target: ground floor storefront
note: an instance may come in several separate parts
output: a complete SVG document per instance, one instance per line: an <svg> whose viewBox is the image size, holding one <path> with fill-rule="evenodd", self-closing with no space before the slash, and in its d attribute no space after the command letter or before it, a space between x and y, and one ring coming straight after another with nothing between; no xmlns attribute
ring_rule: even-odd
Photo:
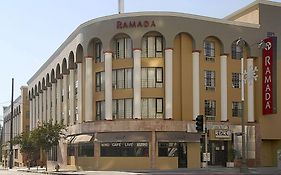
<svg viewBox="0 0 281 175"><path fill-rule="evenodd" d="M200 168L207 159L208 166L219 166L224 167L229 165L239 167L242 155L242 148L241 125L235 125L224 122L208 123L207 144L205 143L205 135L201 133L197 133L192 122L174 121L159 121L155 122L141 121L133 121L128 122L108 122L106 127L95 123L87 123L78 127L70 128L67 138L61 141L59 146L53 149L49 153L48 160L48 165L51 169L58 164L62 168L81 170L98 170L161 169L194 168ZM247 162L250 167L261 166L276 166L277 162L277 151L280 146L280 141L276 140L260 140L259 129L256 124L246 125L246 146L245 155ZM205 145L207 145L207 155L205 149Z"/></svg>
<svg viewBox="0 0 281 175"><path fill-rule="evenodd" d="M181 131L176 132L114 132L85 134L74 136L67 142L67 166L75 169L88 170L107 170L130 169L165 169L188 168L200 168L200 148L199 135L195 133L179 132Z"/></svg>

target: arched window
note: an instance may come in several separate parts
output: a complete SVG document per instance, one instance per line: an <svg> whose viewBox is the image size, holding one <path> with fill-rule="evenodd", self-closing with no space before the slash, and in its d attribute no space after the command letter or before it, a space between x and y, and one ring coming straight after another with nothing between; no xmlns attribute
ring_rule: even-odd
<svg viewBox="0 0 281 175"><path fill-rule="evenodd" d="M163 36L161 34L152 32L154 33L149 33L145 35L142 39L142 57L147 58L156 58L163 57Z"/></svg>
<svg viewBox="0 0 281 175"><path fill-rule="evenodd" d="M240 60L242 58L243 54L243 48L241 46L237 46L236 41L232 43L232 59L236 59Z"/></svg>
<svg viewBox="0 0 281 175"><path fill-rule="evenodd" d="M115 59L119 59L132 58L132 42L131 38L128 35L122 34L115 36L113 40L113 45L114 57Z"/></svg>

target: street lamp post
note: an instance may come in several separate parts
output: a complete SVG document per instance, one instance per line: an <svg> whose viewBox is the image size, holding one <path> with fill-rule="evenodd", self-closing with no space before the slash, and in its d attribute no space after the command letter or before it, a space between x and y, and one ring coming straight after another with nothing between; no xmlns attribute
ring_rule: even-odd
<svg viewBox="0 0 281 175"><path fill-rule="evenodd" d="M241 61L241 109L241 117L242 135L242 158L240 170L241 173L245 173L248 172L248 169L246 161L246 145L245 126L244 107L244 85L248 79L249 80L251 81L253 80L257 80L257 76L255 72L257 71L257 68L251 68L251 70L244 71L244 59L242 54ZM245 42L240 36L238 40L237 39L236 45L242 48L242 51L245 45ZM257 43L258 44L258 48L260 49L264 48L265 43L264 43L263 39L261 42ZM245 76L247 76L247 77L245 80Z"/></svg>

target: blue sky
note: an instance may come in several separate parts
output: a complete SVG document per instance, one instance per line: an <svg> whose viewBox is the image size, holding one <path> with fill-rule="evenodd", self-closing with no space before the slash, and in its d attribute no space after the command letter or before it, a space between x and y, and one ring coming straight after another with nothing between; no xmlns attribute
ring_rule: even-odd
<svg viewBox="0 0 281 175"><path fill-rule="evenodd" d="M11 99L11 78L15 79L15 100L20 94L20 87L27 84L29 79L52 54L69 35L82 23L95 18L108 15L116 14L118 10L118 0L35 0L26 0L22 1L10 0L0 2L0 62L0 80L1 84L0 89L0 117L3 113L2 110L3 106L9 106ZM164 0L125 0L125 12L152 11L170 11L187 13L218 18L222 18L227 15L253 2L255 0ZM280 2L281 0L274 0Z"/></svg>

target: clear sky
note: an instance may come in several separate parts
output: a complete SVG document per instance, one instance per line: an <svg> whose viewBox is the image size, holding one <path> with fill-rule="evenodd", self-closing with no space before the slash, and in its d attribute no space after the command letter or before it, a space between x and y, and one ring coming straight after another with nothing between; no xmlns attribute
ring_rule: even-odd
<svg viewBox="0 0 281 175"><path fill-rule="evenodd" d="M116 14L118 10L118 0L4 0L0 2L0 80L1 84L0 89L0 116L3 115L3 106L9 106L11 99L11 78L15 79L15 100L20 94L20 87L27 84L28 80L55 51L68 36L82 23L95 18L108 15ZM170 11L187 13L218 18L222 18L254 1L255 0L125 0L125 12L152 11ZM274 0L280 2L281 0Z"/></svg>

